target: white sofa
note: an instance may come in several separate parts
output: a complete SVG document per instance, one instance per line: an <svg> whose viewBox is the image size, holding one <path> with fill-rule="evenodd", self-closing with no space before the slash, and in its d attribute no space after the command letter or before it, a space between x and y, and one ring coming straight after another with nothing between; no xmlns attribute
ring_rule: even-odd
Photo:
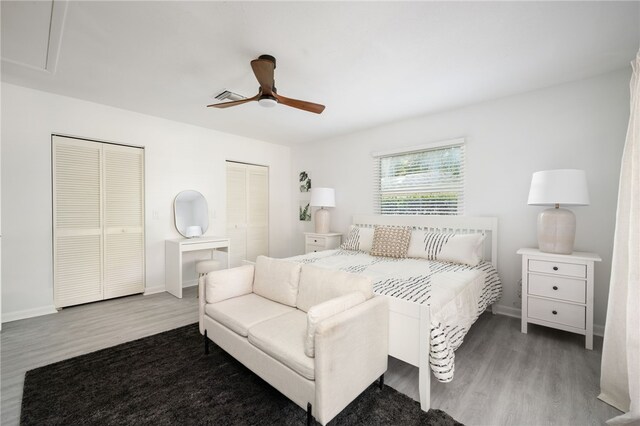
<svg viewBox="0 0 640 426"><path fill-rule="evenodd" d="M199 319L200 331L204 336L206 352L210 339L302 408L307 410L307 422L311 423L313 417L324 426L380 376L380 385L387 367L388 347L388 302L383 297L373 297L372 284L368 277L259 256L255 264L212 272L199 280Z"/></svg>

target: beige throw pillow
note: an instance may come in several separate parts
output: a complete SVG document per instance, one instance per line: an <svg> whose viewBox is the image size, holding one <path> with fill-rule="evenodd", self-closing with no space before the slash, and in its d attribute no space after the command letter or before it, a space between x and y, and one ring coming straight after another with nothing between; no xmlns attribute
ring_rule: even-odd
<svg viewBox="0 0 640 426"><path fill-rule="evenodd" d="M381 256L397 258L406 258L411 236L411 229L403 227L375 226L372 249L370 254L374 256Z"/></svg>
<svg viewBox="0 0 640 426"><path fill-rule="evenodd" d="M354 292L332 299L311 307L307 313L307 333L305 337L304 348L305 354L309 357L315 357L315 346L314 342L315 336L315 331L317 327L323 320L347 310L365 301L365 296L360 292Z"/></svg>

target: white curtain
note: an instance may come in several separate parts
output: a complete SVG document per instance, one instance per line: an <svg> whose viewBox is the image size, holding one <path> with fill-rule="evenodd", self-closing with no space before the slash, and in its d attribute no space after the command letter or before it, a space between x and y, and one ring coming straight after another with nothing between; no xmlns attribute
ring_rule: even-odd
<svg viewBox="0 0 640 426"><path fill-rule="evenodd" d="M601 368L601 393L598 398L626 413L606 422L612 425L640 425L640 237L640 51L632 65L630 118L622 161L618 199L617 214L608 305Z"/></svg>

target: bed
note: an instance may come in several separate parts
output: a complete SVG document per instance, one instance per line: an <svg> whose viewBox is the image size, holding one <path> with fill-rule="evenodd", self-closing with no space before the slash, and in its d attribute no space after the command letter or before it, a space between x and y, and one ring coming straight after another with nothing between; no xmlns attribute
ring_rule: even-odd
<svg viewBox="0 0 640 426"><path fill-rule="evenodd" d="M476 266L422 259L372 256L364 251L344 250L329 250L292 257L290 260L332 269L337 269L370 276L374 283L374 291L377 295L388 298L390 307L389 320L389 355L419 368L419 388L421 408L426 411L430 408L430 389L431 371L439 382L450 382L454 375L454 352L461 344L468 330L478 317L501 296L501 285L497 272L497 219L490 217L442 216L392 216L360 215L353 218L353 225L361 228L373 228L377 226L401 226L413 229L440 233L481 234L485 237L481 249L482 261Z"/></svg>

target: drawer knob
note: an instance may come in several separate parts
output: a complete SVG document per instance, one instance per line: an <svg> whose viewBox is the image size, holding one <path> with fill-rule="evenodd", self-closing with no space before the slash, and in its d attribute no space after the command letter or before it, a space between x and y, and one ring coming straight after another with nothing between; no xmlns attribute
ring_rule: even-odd
<svg viewBox="0 0 640 426"><path fill-rule="evenodd" d="M556 286L551 287L554 289L552 290L558 290L558 287Z"/></svg>
<svg viewBox="0 0 640 426"><path fill-rule="evenodd" d="M557 271L558 269L557 265L556 267L555 265L553 268L554 271Z"/></svg>
<svg viewBox="0 0 640 426"><path fill-rule="evenodd" d="M552 313L553 315L557 315L557 311L555 310L553 310Z"/></svg>

